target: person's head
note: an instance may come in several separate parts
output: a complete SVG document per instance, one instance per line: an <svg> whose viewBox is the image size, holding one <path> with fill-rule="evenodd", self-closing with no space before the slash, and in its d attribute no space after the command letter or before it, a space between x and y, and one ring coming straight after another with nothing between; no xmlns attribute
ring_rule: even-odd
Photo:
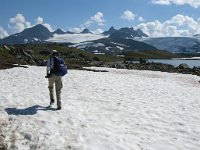
<svg viewBox="0 0 200 150"><path fill-rule="evenodd" d="M56 50L52 50L51 52L51 56L55 57L53 56L59 56L59 52Z"/></svg>

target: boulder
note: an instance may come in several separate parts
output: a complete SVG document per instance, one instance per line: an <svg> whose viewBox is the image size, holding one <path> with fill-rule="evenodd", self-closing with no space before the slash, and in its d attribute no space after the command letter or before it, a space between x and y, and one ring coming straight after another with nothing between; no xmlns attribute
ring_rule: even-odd
<svg viewBox="0 0 200 150"><path fill-rule="evenodd" d="M181 69L190 69L190 68L187 64L183 63L184 64L181 64L176 68Z"/></svg>

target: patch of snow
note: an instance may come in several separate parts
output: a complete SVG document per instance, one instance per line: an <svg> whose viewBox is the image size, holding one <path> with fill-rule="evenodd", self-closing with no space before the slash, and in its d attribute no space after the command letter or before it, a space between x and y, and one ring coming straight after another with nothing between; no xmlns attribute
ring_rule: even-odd
<svg viewBox="0 0 200 150"><path fill-rule="evenodd" d="M111 47L108 47L104 48L108 51L111 50L109 49L113 47Z"/></svg>
<svg viewBox="0 0 200 150"><path fill-rule="evenodd" d="M95 43L91 46L96 47L101 47L106 46L102 43Z"/></svg>
<svg viewBox="0 0 200 150"><path fill-rule="evenodd" d="M46 71L46 67L39 67L31 66L27 69L21 68L15 68L4 70L0 70L0 127L5 141L8 145L8 149L33 150L63 150L67 149L84 150L139 150L143 149L154 150L198 150L200 146L200 100L199 102L200 91L199 77L192 75L188 75L147 71L127 70L123 69L103 68L92 67L91 69L107 70L110 72L97 72L74 70L69 70L68 74L63 78L62 101L62 110L58 111L54 109L56 106L49 108L48 81L44 78Z"/></svg>
<svg viewBox="0 0 200 150"><path fill-rule="evenodd" d="M28 43L29 40L28 39L24 39L24 42L27 43Z"/></svg>
<svg viewBox="0 0 200 150"><path fill-rule="evenodd" d="M129 46L119 43L113 42L110 43L114 44L124 47L129 47Z"/></svg>
<svg viewBox="0 0 200 150"><path fill-rule="evenodd" d="M97 53L93 53L96 55L105 55L105 53L95 52Z"/></svg>
<svg viewBox="0 0 200 150"><path fill-rule="evenodd" d="M125 48L118 46L116 46L118 49L123 50Z"/></svg>
<svg viewBox="0 0 200 150"><path fill-rule="evenodd" d="M78 43L73 45L69 45L69 47L75 47L81 49L83 49L92 45L94 43L92 42L84 42L82 43Z"/></svg>
<svg viewBox="0 0 200 150"><path fill-rule="evenodd" d="M79 49L83 49L87 47L95 47L106 46L102 43L98 43L88 42L82 42L84 43L79 43L72 45L68 46L71 47L75 47Z"/></svg>
<svg viewBox="0 0 200 150"><path fill-rule="evenodd" d="M96 40L107 37L100 34L94 34L88 33L86 34L54 34L53 37L47 40L49 42L55 42L62 43L67 42L74 43L78 43L86 41Z"/></svg>
<svg viewBox="0 0 200 150"><path fill-rule="evenodd" d="M38 38L34 38L35 41L39 41L39 39Z"/></svg>
<svg viewBox="0 0 200 150"><path fill-rule="evenodd" d="M93 53L98 53L98 50L94 50Z"/></svg>

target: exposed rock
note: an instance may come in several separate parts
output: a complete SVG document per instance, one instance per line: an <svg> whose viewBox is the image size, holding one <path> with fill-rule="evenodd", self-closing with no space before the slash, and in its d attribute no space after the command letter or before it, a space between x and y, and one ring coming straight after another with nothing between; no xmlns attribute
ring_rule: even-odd
<svg viewBox="0 0 200 150"><path fill-rule="evenodd" d="M10 48L8 46L4 45L3 44L3 48L4 48L9 51L10 51Z"/></svg>
<svg viewBox="0 0 200 150"><path fill-rule="evenodd" d="M184 64L180 64L178 67L178 69L190 69L190 68L187 64L183 63Z"/></svg>

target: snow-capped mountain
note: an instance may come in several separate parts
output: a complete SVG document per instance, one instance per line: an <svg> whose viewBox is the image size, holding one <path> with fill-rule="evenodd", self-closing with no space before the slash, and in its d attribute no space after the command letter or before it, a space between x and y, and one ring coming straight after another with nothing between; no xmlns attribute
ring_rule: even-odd
<svg viewBox="0 0 200 150"><path fill-rule="evenodd" d="M107 36L94 34L92 32L87 29L85 29L80 33L75 34L75 33L69 31L65 32L63 30L59 29L55 30L54 32L50 32L46 27L40 24L29 28L28 28L23 31L22 32L11 35L3 39L0 39L0 45L5 44L17 44L36 43L57 42L60 43L77 43L81 42L86 41L96 40L101 38L105 38Z"/></svg>
<svg viewBox="0 0 200 150"><path fill-rule="evenodd" d="M175 53L199 53L200 51L200 38L197 37L199 36L194 36L192 37L170 37L152 38L148 38L140 39L140 41L142 41L151 45L152 45L161 50L164 50Z"/></svg>
<svg viewBox="0 0 200 150"><path fill-rule="evenodd" d="M85 50L90 52L97 53L114 54L118 54L129 51L149 50L157 50L157 48L149 44L139 41L138 41L131 39L113 38L102 38L104 39L100 39L88 42L84 42L73 45L70 46L72 47L76 47L76 48Z"/></svg>
<svg viewBox="0 0 200 150"><path fill-rule="evenodd" d="M50 32L46 27L40 24L29 28L28 28L23 31L22 32L11 35L5 38L0 40L0 44L22 44L40 42L44 42L49 41L47 42L52 42L65 43L63 42L70 43L77 43L85 41L90 41L99 39L104 38L109 36L112 38L123 38L128 39L126 38L143 37L147 37L146 33L145 35L141 30L136 30L136 31L132 28L124 28L117 30L112 27L107 31L103 32L103 34L99 35L94 34L88 29L83 29L83 31L77 34L74 33L69 31L65 32L63 30L59 29L55 30L54 32Z"/></svg>
<svg viewBox="0 0 200 150"><path fill-rule="evenodd" d="M28 28L21 32L9 36L3 39L0 39L0 45L5 44L19 44L34 43L38 43L55 42L64 44L65 43L75 43L74 47L80 48L76 45L79 43L85 46L80 46L85 50L99 52L105 52L112 53L129 50L146 50L153 49L166 50L170 52L177 53L200 53L200 36L198 33L192 37L170 37L152 38L139 29L135 30L133 27L129 28L127 27L116 30L113 26L107 31L105 31L101 34L96 34L92 33L89 29L83 29L83 31L79 33L74 33L69 31L65 32L60 29L55 30L54 32L50 32L47 28L40 24L29 28ZM85 44L81 42L87 42ZM88 42L90 43L88 46Z"/></svg>
<svg viewBox="0 0 200 150"><path fill-rule="evenodd" d="M126 51L130 51L147 50L156 50L157 48L149 44L139 41L133 40L136 38L140 38L147 37L147 35L140 30L135 30L132 28L124 28L117 30L113 27L112 27L107 31L103 32L102 35L104 35L104 38L100 38L96 40L87 41L72 45L71 46L71 47L75 47L81 49L91 52L96 53L117 54L122 53Z"/></svg>

